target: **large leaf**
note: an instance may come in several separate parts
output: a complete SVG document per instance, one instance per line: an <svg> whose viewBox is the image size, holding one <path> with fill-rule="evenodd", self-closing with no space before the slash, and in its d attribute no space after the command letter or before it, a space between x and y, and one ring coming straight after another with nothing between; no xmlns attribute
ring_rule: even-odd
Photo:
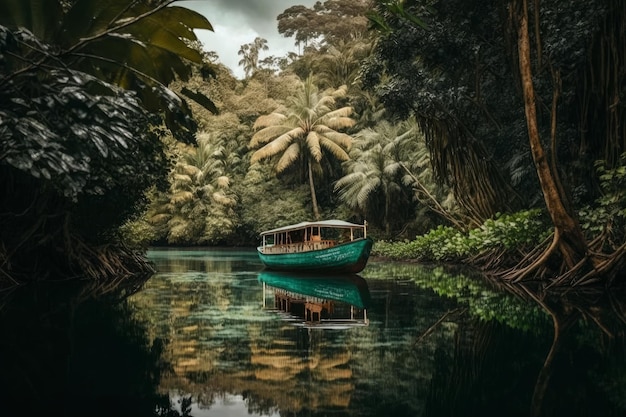
<svg viewBox="0 0 626 417"><path fill-rule="evenodd" d="M185 87L180 92L187 97L193 100L215 114L219 114L219 111L214 102L207 97L199 91L192 91Z"/></svg>
<svg viewBox="0 0 626 417"><path fill-rule="evenodd" d="M183 22L188 28L209 30L213 32L213 27L206 17L192 10L182 7L170 6L158 12L158 15L163 17L165 21Z"/></svg>
<svg viewBox="0 0 626 417"><path fill-rule="evenodd" d="M150 111L163 114L167 125L178 139L192 143L196 126L186 102L172 93L165 87L176 79L187 80L191 74L191 63L204 64L200 52L188 46L188 41L197 41L194 29L212 30L212 26L204 16L182 7L161 7L172 2L168 1L157 6L131 0L76 0L63 18L59 0L0 0L0 21L12 27L23 26L54 47L55 55L41 56L39 60L47 64L55 60L55 66L60 62L70 67L96 76L104 80L136 91L144 104ZM187 95L212 112L217 112L216 106L210 99L199 93L192 93ZM45 53L46 48L36 48Z"/></svg>

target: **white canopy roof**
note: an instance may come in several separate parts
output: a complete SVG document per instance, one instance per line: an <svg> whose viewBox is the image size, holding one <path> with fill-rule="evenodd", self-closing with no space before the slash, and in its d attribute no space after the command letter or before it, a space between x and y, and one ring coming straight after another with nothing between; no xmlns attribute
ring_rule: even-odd
<svg viewBox="0 0 626 417"><path fill-rule="evenodd" d="M303 229L309 227L319 227L342 228L364 228L365 225L356 224L340 220L323 220L325 221L309 222L303 222L274 229L262 232L261 236L280 232L284 232L294 230L298 230Z"/></svg>

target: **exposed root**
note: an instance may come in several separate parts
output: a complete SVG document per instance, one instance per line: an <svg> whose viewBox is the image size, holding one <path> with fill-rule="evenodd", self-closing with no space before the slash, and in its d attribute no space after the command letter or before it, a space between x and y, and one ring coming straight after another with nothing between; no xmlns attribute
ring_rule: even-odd
<svg viewBox="0 0 626 417"><path fill-rule="evenodd" d="M522 258L514 267L506 269L500 272L496 272L496 276L506 281L516 283L524 280L544 266L546 262L558 246L559 236L557 231L552 236L552 243L546 248L545 246L550 238L550 236L540 244L536 246L533 250Z"/></svg>
<svg viewBox="0 0 626 417"><path fill-rule="evenodd" d="M46 256L36 252L30 257L28 265L12 260L9 254L0 250L0 288L7 289L36 280L52 280L56 281L76 279L90 282L90 293L106 294L122 286L131 291L156 272L143 254L124 246L110 245L93 246L76 237L70 237L66 242L64 250L55 250L53 255Z"/></svg>

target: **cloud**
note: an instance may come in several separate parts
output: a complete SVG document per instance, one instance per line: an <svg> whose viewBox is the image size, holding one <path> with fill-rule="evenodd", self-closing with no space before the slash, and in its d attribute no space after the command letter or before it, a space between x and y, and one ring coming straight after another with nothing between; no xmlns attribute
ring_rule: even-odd
<svg viewBox="0 0 626 417"><path fill-rule="evenodd" d="M202 30L197 33L199 39L208 51L216 51L221 62L233 70L236 77L243 78L243 69L237 65L241 57L237 53L242 45L251 42L257 37L265 38L268 42L269 51L262 53L260 58L272 55L277 56L285 56L289 51L297 52L293 38L285 38L277 32L277 16L286 9L294 5L304 5L310 8L317 0L191 0L189 1L181 1L178 5L191 9L205 16L213 24L214 32Z"/></svg>

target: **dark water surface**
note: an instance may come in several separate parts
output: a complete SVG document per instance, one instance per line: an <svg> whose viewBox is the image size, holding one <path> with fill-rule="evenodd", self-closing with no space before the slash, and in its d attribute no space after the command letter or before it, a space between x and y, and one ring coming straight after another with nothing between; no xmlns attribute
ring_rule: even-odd
<svg viewBox="0 0 626 417"><path fill-rule="evenodd" d="M351 279L363 304L351 307L337 298L330 303L319 294L302 301L294 291L305 286L295 278L265 275L253 250L190 250L156 249L149 253L159 272L136 293L124 298L114 291L97 297L73 284L49 284L17 289L0 297L0 416L329 416L626 416L626 298L623 293L595 293L535 294L520 287L506 290L467 274L409 264L370 262L365 271ZM324 306L319 320L302 320L297 314L314 306ZM281 289L262 283L289 284L280 299L290 301L291 315L277 307ZM349 289L334 284L327 276L327 297L345 296Z"/></svg>

